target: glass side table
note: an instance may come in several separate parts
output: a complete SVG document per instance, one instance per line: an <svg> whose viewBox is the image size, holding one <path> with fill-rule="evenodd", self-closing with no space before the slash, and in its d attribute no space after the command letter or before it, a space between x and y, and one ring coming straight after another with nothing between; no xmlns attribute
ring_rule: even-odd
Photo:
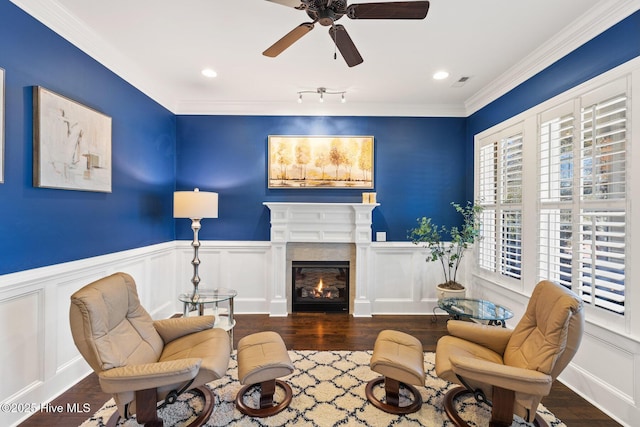
<svg viewBox="0 0 640 427"><path fill-rule="evenodd" d="M461 298L443 298L438 301L438 307L442 309L455 319L461 319L466 318L478 320L487 321L489 325L494 325L506 327L506 320L513 317L513 312L509 309L505 307L486 300Z"/></svg>
<svg viewBox="0 0 640 427"><path fill-rule="evenodd" d="M183 316L188 317L190 312L197 310L198 315L205 315L205 305L211 305L212 313L215 317L214 328L221 328L228 332L231 340L231 345L233 350L233 330L235 325L234 314L234 298L237 294L236 290L224 288L218 288L214 289L200 289L197 300L194 301L191 293L183 293L179 295L179 299L183 304Z"/></svg>

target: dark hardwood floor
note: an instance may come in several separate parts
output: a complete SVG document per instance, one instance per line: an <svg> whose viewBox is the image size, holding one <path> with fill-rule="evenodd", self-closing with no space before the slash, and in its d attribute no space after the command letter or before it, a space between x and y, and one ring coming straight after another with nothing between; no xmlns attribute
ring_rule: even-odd
<svg viewBox="0 0 640 427"><path fill-rule="evenodd" d="M300 350L371 350L379 331L386 329L399 330L413 335L422 342L425 351L435 351L437 340L446 333L446 320L441 315L434 324L432 316L374 316L370 318L357 318L344 314L308 314L293 314L286 317L270 317L266 315L236 315L237 324L234 334L234 348L240 338L258 331L271 330L279 332L289 349ZM57 426L78 426L111 397L101 392L96 375L91 374L50 403L55 406L60 405L66 408L68 404L89 404L91 410L86 413L39 413L34 415L20 425L24 427ZM619 426L619 424L560 383L556 381L549 396L544 399L542 403L569 427L576 426L602 427L609 426Z"/></svg>

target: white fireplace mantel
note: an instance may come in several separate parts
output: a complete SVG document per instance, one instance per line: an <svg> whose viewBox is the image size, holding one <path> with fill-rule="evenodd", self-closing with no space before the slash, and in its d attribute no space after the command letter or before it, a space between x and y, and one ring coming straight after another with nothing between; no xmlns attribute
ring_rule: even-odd
<svg viewBox="0 0 640 427"><path fill-rule="evenodd" d="M286 316L288 312L286 273L286 244L290 242L319 243L355 243L356 249L354 316L371 316L371 302L368 296L368 284L370 249L372 238L372 211L378 204L348 203L307 203L263 202L271 210L271 238L273 262L273 286L269 313L273 316Z"/></svg>

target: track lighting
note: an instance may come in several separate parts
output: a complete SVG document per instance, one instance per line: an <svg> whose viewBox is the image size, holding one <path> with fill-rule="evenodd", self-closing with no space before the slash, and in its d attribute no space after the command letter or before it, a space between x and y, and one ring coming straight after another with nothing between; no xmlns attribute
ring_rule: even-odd
<svg viewBox="0 0 640 427"><path fill-rule="evenodd" d="M306 90L297 92L298 96L298 103L302 103L303 94L319 94L319 102L322 103L324 102L324 95L341 95L341 102L344 103L346 102L346 91L332 91L328 90L324 87L320 87L315 90Z"/></svg>

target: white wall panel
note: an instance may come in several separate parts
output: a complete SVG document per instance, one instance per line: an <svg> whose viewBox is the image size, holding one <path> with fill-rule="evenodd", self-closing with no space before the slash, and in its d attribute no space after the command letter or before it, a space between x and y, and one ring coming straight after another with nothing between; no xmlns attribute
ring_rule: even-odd
<svg viewBox="0 0 640 427"><path fill-rule="evenodd" d="M611 344L589 333L584 333L579 352L574 358L574 363L591 374L590 375L605 383L610 383L615 384L615 389L628 400L632 401L634 393L634 382L638 375L634 366L634 354L629 351ZM593 355L598 355L598 357L593 357Z"/></svg>
<svg viewBox="0 0 640 427"><path fill-rule="evenodd" d="M388 300L399 301L397 300L413 301L421 297L414 295L412 257L407 255L406 251L383 250L373 250L373 265L374 270L373 274L374 302Z"/></svg>
<svg viewBox="0 0 640 427"><path fill-rule="evenodd" d="M154 318L166 318L176 311L176 293L177 285L176 280L175 257L173 253L161 253L150 257L149 264L149 271L148 275L149 279L148 288L150 292L150 302L149 306L155 308L153 315Z"/></svg>
<svg viewBox="0 0 640 427"><path fill-rule="evenodd" d="M237 290L238 294L237 301L239 302L245 299L258 299L263 300L266 304L268 297L268 289L265 285L269 279L269 274L270 270L268 264L270 260L266 255L266 251L263 249L258 250L252 249L234 249L227 252L225 259L224 280L225 286Z"/></svg>
<svg viewBox="0 0 640 427"><path fill-rule="evenodd" d="M270 295L271 275L271 243L265 242L209 241L203 241L199 250L199 258L201 262L199 268L199 275L201 279L200 288L229 288L237 291L238 295L234 300L236 312L257 313L269 313L269 307L268 300ZM192 290L191 279L193 275L193 268L191 264L193 257L193 250L188 242L178 242L178 265L175 269L178 273L178 288L180 292L188 292Z"/></svg>
<svg viewBox="0 0 640 427"><path fill-rule="evenodd" d="M410 243L398 242L375 242L371 244L372 262L372 277L370 281L370 292L372 300L372 314L433 314L433 308L437 306L436 285L442 282L444 277L441 266L438 262L427 262L428 251L423 248ZM460 278L464 278L464 268L460 268Z"/></svg>
<svg viewBox="0 0 640 427"><path fill-rule="evenodd" d="M0 341L3 347L0 356L0 400L4 401L9 398L26 390L43 380L44 337L42 329L43 319L42 301L43 295L42 290L29 290L23 294L0 300Z"/></svg>

